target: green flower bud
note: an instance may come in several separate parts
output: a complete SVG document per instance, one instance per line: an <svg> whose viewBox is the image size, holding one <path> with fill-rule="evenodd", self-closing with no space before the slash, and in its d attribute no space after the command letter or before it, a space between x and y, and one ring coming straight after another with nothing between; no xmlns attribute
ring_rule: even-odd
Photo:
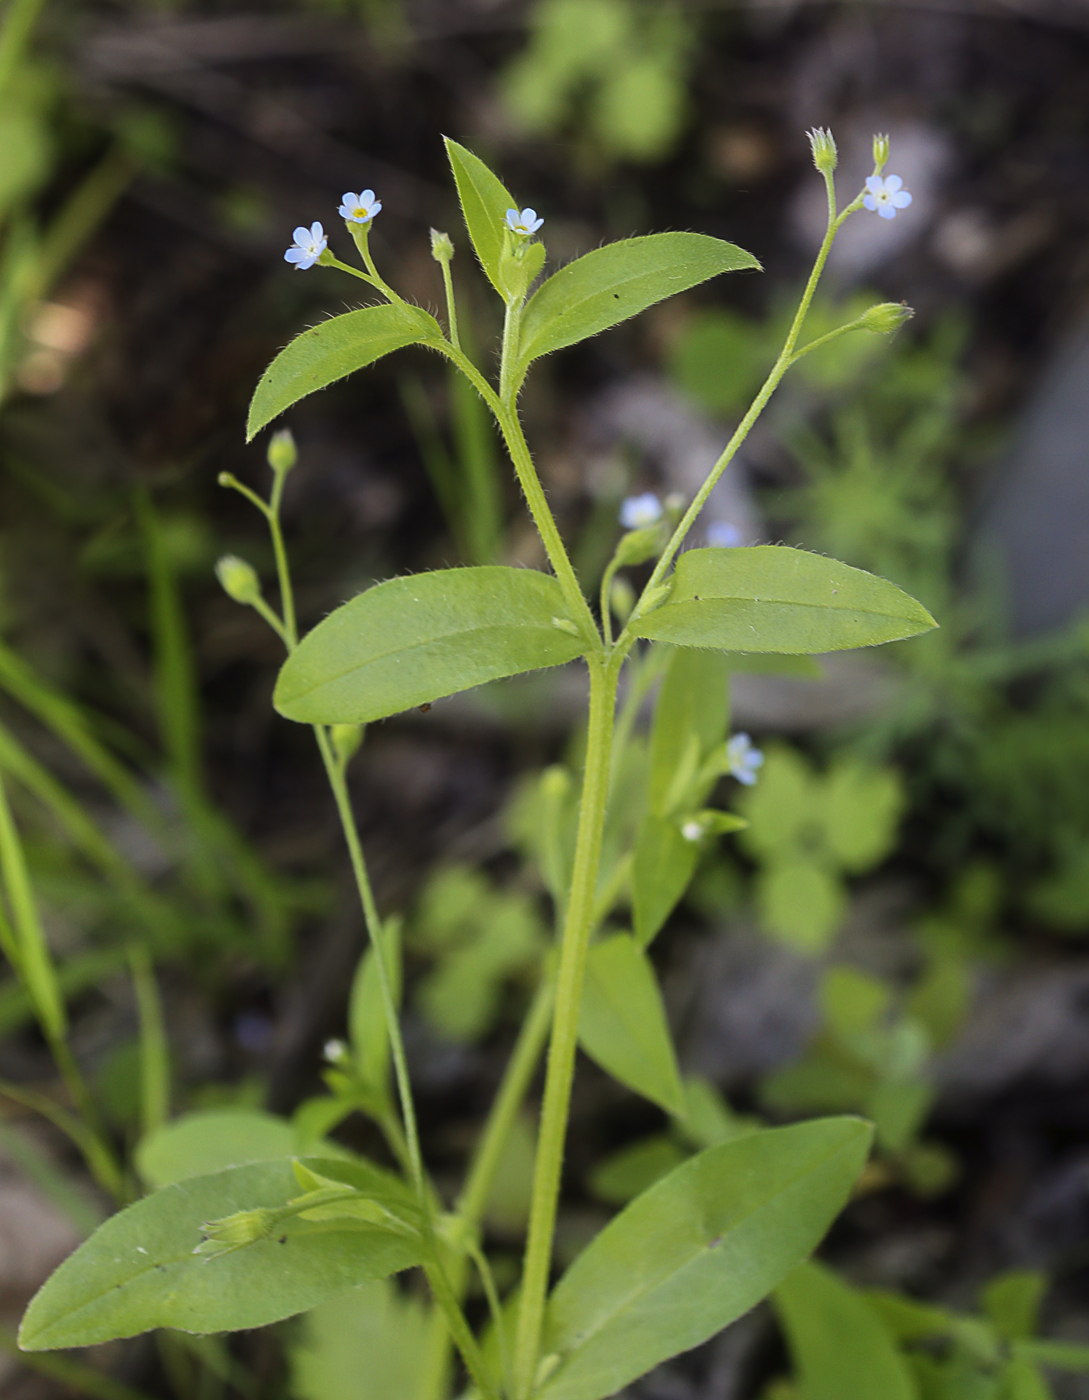
<svg viewBox="0 0 1089 1400"><path fill-rule="evenodd" d="M873 156L876 172L880 173L889 159L890 151L890 142L887 134L876 134L873 138Z"/></svg>
<svg viewBox="0 0 1089 1400"><path fill-rule="evenodd" d="M875 333L887 334L896 330L914 315L913 309L903 303L881 303L870 307L860 319L860 328Z"/></svg>
<svg viewBox="0 0 1089 1400"><path fill-rule="evenodd" d="M292 434L289 429L282 429L273 434L268 447L267 458L269 466L277 473L285 473L293 468L297 459L297 448Z"/></svg>
<svg viewBox="0 0 1089 1400"><path fill-rule="evenodd" d="M348 763L358 750L363 740L364 726L356 724L341 723L331 726L331 738L335 754L339 762L342 766Z"/></svg>
<svg viewBox="0 0 1089 1400"><path fill-rule="evenodd" d="M265 1207L252 1210L237 1212L224 1218L202 1224L201 1229L205 1239L194 1248L194 1253L213 1254L223 1253L246 1246L268 1236L282 1217L282 1212Z"/></svg>
<svg viewBox="0 0 1089 1400"><path fill-rule="evenodd" d="M836 143L830 131L823 128L815 128L806 134L810 141L814 163L817 169L823 173L831 173L836 169L838 162L838 152Z"/></svg>
<svg viewBox="0 0 1089 1400"><path fill-rule="evenodd" d="M630 582L624 577L618 577L613 580L610 592L609 602L612 613L623 626L627 621L635 605L636 597L634 589Z"/></svg>
<svg viewBox="0 0 1089 1400"><path fill-rule="evenodd" d="M454 246L450 237L447 233L431 228L430 233L432 257L439 263L448 262L454 257Z"/></svg>
<svg viewBox="0 0 1089 1400"><path fill-rule="evenodd" d="M215 569L218 580L228 596L238 603L251 606L261 597L261 586L256 572L249 563L233 555L225 555L217 562Z"/></svg>

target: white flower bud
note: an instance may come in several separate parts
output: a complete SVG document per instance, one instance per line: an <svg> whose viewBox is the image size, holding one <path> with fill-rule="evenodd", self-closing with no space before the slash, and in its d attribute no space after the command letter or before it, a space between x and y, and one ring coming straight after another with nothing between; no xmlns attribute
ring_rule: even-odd
<svg viewBox="0 0 1089 1400"><path fill-rule="evenodd" d="M356 724L340 723L332 726L330 735L335 753L341 765L347 764L358 750L363 740L364 726Z"/></svg>
<svg viewBox="0 0 1089 1400"><path fill-rule="evenodd" d="M261 597L261 586L256 572L250 564L236 556L226 555L217 562L215 569L218 580L226 593L236 602L246 605L252 605Z"/></svg>

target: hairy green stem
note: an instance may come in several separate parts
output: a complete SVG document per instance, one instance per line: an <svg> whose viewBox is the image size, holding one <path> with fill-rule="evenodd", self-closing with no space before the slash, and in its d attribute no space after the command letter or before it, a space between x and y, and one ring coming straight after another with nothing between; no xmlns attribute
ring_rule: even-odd
<svg viewBox="0 0 1089 1400"><path fill-rule="evenodd" d="M782 349L766 380L717 461L679 522L653 571L629 621L629 625L639 617L653 597L711 492L744 442L793 360L795 347L837 232L844 219L861 205L858 198L837 217L833 178L830 173L825 173L828 204L828 217L825 235ZM626 627L620 642L630 647L630 633Z"/></svg>
<svg viewBox="0 0 1089 1400"><path fill-rule="evenodd" d="M523 1023L477 1145L457 1207L458 1212L472 1230L481 1223L502 1153L535 1074L548 1037L554 997L554 981L547 977L539 986ZM443 1400L447 1393L451 1340L442 1315L437 1309L432 1316L419 1400ZM457 1296L462 1296L467 1282L466 1261L458 1260L452 1273L451 1284Z"/></svg>
<svg viewBox="0 0 1089 1400"><path fill-rule="evenodd" d="M458 327L456 302L452 280L450 258L446 257L440 259L442 271L447 308L448 322L448 332L450 341L455 350L461 351Z"/></svg>
<svg viewBox="0 0 1089 1400"><path fill-rule="evenodd" d="M550 1268L577 1044L579 1017L588 947L592 928L609 783L611 747L621 656L589 657L590 685L588 736L573 873L561 949L535 1169L513 1367L513 1400L529 1400L534 1387Z"/></svg>

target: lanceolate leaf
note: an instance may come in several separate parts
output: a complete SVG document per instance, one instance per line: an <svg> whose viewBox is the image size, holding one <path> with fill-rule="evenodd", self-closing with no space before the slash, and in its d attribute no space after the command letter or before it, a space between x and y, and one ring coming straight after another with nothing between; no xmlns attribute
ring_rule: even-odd
<svg viewBox="0 0 1089 1400"><path fill-rule="evenodd" d="M811 1261L793 1272L776 1289L772 1300L785 1332L800 1388L801 1400L920 1400L914 1379L897 1347L891 1330L863 1296L838 1279L831 1271Z"/></svg>
<svg viewBox="0 0 1089 1400"><path fill-rule="evenodd" d="M706 235L686 232L669 232L619 241L593 251L557 271L538 288L524 309L518 362L524 367L537 358L586 339L641 312L652 305L727 271L761 269L758 260L737 246Z"/></svg>
<svg viewBox="0 0 1089 1400"><path fill-rule="evenodd" d="M168 1186L115 1215L58 1268L32 1300L20 1328L19 1343L26 1351L91 1345L164 1326L202 1334L260 1327L303 1311L359 1283L385 1276L422 1262L418 1242L404 1234L342 1219L325 1223L294 1217L279 1225L274 1235L217 1256L192 1252L203 1240L203 1223L260 1207L280 1208L300 1196L300 1186L289 1160L242 1166ZM399 1180L369 1165L308 1158L305 1164L324 1177L354 1185L401 1218L414 1211L411 1195Z"/></svg>
<svg viewBox="0 0 1089 1400"><path fill-rule="evenodd" d="M584 1050L620 1082L672 1113L682 1117L685 1111L685 1097L657 980L651 964L629 935L620 933L594 945L589 952L579 1026L580 1041Z"/></svg>
<svg viewBox="0 0 1089 1400"><path fill-rule="evenodd" d="M668 601L632 625L634 634L683 646L711 648L734 652L811 654L879 644L916 635L937 625L925 608L890 582L825 557L784 546L695 549L679 556Z"/></svg>
<svg viewBox="0 0 1089 1400"><path fill-rule="evenodd" d="M483 566L421 574L377 584L338 609L308 634L282 668L274 696L275 707L287 718L306 723L366 723L486 682L526 671L562 664L582 655L589 643L565 629L575 626L566 617L567 607L556 579L539 571L502 566Z"/></svg>
<svg viewBox="0 0 1089 1400"><path fill-rule="evenodd" d="M145 1184L156 1189L190 1177L212 1174L225 1168L249 1163L290 1157L297 1149L293 1127L288 1120L257 1109L220 1108L183 1115L142 1139L135 1154L137 1170Z"/></svg>
<svg viewBox="0 0 1089 1400"><path fill-rule="evenodd" d="M755 1133L701 1152L638 1197L592 1241L559 1282L549 1303L542 1352L554 1368L538 1393L541 1400L602 1400L669 1357L700 1344L755 1305L813 1250L843 1205L867 1157L872 1131L862 1120L840 1117Z"/></svg>
<svg viewBox="0 0 1089 1400"><path fill-rule="evenodd" d="M251 402L247 426L247 441L295 402L406 345L442 341L442 331L432 316L420 308L402 303L368 307L331 318L298 336L273 360L260 380Z"/></svg>
<svg viewBox="0 0 1089 1400"><path fill-rule="evenodd" d="M676 792L676 779L694 735L696 767L724 739L728 716L728 659L716 653L677 648L671 655L655 707L650 742L650 769L648 803L651 811L659 816L669 815L671 808L686 792Z"/></svg>
<svg viewBox="0 0 1089 1400"><path fill-rule="evenodd" d="M448 138L444 138L448 156L455 179L467 229L484 271L501 297L506 297L500 272L500 261L504 246L506 211L516 206L516 201L487 166L467 149Z"/></svg>
<svg viewBox="0 0 1089 1400"><path fill-rule="evenodd" d="M633 908L636 939L644 949L658 933L685 892L695 872L700 852L699 842L687 841L675 821L648 814L641 823L635 844L632 879Z"/></svg>

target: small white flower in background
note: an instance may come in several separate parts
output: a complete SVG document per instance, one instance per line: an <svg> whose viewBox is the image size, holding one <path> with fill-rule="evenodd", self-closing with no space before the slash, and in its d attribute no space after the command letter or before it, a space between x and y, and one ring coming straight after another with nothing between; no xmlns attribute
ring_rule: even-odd
<svg viewBox="0 0 1089 1400"><path fill-rule="evenodd" d="M370 222L382 208L381 202L376 199L374 191L369 188L357 194L347 191L343 196L338 212L347 222L362 224Z"/></svg>
<svg viewBox="0 0 1089 1400"><path fill-rule="evenodd" d="M697 842L704 836L704 828L702 823L696 819L689 819L682 824L681 831L683 838L690 842Z"/></svg>
<svg viewBox="0 0 1089 1400"><path fill-rule="evenodd" d="M732 523L715 521L709 525L706 532L707 543L714 547L735 547L740 545L742 541L742 535L740 529Z"/></svg>
<svg viewBox="0 0 1089 1400"><path fill-rule="evenodd" d="M744 732L737 732L728 742L726 751L729 770L738 781L749 787L757 782L757 772L764 762L764 754L752 744L750 736Z"/></svg>
<svg viewBox="0 0 1089 1400"><path fill-rule="evenodd" d="M520 211L516 208L509 209L506 213L506 221L511 231L524 236L529 236L536 232L544 222L543 218L537 216L536 211L528 207Z"/></svg>
<svg viewBox="0 0 1089 1400"><path fill-rule="evenodd" d="M900 176L894 175L883 177L874 175L867 178L866 183L867 192L863 199L864 206L871 212L877 212L882 218L891 220L895 218L897 210L908 207L912 201L912 195L902 188L903 182Z"/></svg>
<svg viewBox="0 0 1089 1400"><path fill-rule="evenodd" d="M332 1064L336 1064L344 1060L347 1056L347 1048L343 1040L337 1039L328 1040L323 1049L323 1054L326 1061Z"/></svg>
<svg viewBox="0 0 1089 1400"><path fill-rule="evenodd" d="M662 503L654 493L647 492L637 496L629 497L623 500L619 513L620 524L628 531L647 527L656 524L661 518L663 511Z"/></svg>
<svg viewBox="0 0 1089 1400"><path fill-rule="evenodd" d="M286 250L284 257L287 262L296 264L297 270L306 270L313 266L326 248L328 241L321 222L314 222L309 229L301 226L294 230L294 245Z"/></svg>

